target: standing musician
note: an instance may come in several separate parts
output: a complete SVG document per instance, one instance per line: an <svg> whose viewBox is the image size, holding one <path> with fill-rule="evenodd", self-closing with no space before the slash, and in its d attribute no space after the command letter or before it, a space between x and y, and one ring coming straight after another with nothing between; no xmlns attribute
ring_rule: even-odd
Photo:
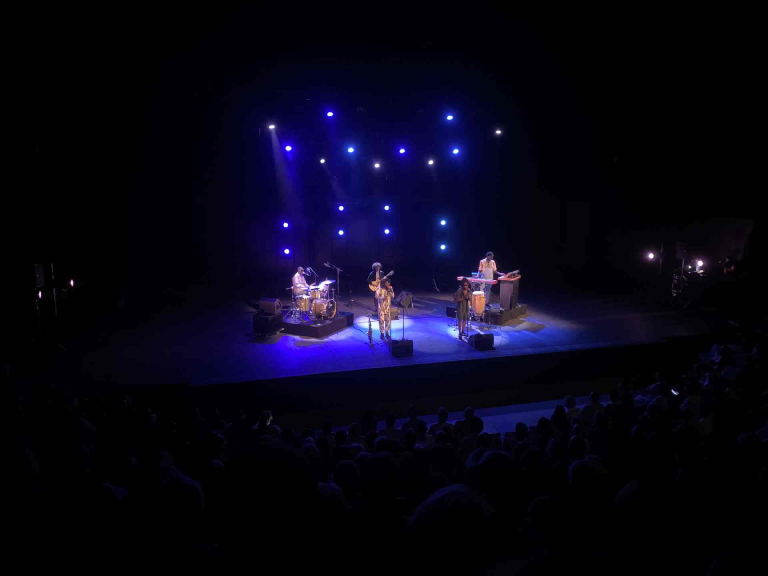
<svg viewBox="0 0 768 576"><path fill-rule="evenodd" d="M504 276L504 274L498 273L496 264L493 252L488 251L485 258L480 261L478 270L480 277L490 280L494 279L494 273L500 276ZM490 306L490 298L492 285L489 283L484 285L484 290L485 294L486 306Z"/></svg>
<svg viewBox="0 0 768 576"><path fill-rule="evenodd" d="M374 262L372 265L372 270L368 277L367 281L369 284L374 281L379 281L383 275L381 273L382 264L378 262ZM378 314L378 297L375 291L373 295L374 305L374 314Z"/></svg>
<svg viewBox="0 0 768 576"><path fill-rule="evenodd" d="M394 296L394 292L389 280L389 278L384 278L381 283L375 294L378 302L378 314L379 320L380 338L383 339L391 340L390 332L391 310L391 300Z"/></svg>
<svg viewBox="0 0 768 576"><path fill-rule="evenodd" d="M301 267L298 267L295 275L293 276L292 281L293 294L297 296L301 295L306 293L308 289L308 285L304 275L305 270Z"/></svg>
<svg viewBox="0 0 768 576"><path fill-rule="evenodd" d="M458 339L462 340L462 336L467 336L466 328L469 315L469 304L472 292L470 282L466 277L461 282L461 286L454 296L454 301L456 304L456 315L458 323L459 331Z"/></svg>

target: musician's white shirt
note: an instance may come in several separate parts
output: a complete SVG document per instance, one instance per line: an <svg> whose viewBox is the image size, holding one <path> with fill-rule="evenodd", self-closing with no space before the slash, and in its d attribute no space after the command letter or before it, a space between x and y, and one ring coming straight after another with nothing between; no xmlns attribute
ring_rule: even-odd
<svg viewBox="0 0 768 576"><path fill-rule="evenodd" d="M489 263L485 257L479 262L479 271L484 279L494 279L494 274L497 270L496 261L492 259Z"/></svg>
<svg viewBox="0 0 768 576"><path fill-rule="evenodd" d="M296 292L298 286L302 286L306 288L307 284L305 277L297 272L292 279L292 284L294 292Z"/></svg>

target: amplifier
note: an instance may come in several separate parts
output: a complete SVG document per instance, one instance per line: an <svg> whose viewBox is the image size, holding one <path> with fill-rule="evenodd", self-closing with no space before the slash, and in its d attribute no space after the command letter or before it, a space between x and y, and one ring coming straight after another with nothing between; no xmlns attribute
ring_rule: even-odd
<svg viewBox="0 0 768 576"><path fill-rule="evenodd" d="M262 314L258 313L253 315L253 330L255 334L262 335L266 335L278 332L281 326L283 318L282 313L276 314Z"/></svg>
<svg viewBox="0 0 768 576"><path fill-rule="evenodd" d="M389 349L392 356L398 358L413 357L413 340L391 340L389 343Z"/></svg>
<svg viewBox="0 0 768 576"><path fill-rule="evenodd" d="M476 334L469 337L468 342L471 347L477 350L494 350L494 338L493 334Z"/></svg>
<svg viewBox="0 0 768 576"><path fill-rule="evenodd" d="M259 301L259 309L268 314L272 314L272 315L281 313L282 309L282 305L280 300L276 298L261 298Z"/></svg>

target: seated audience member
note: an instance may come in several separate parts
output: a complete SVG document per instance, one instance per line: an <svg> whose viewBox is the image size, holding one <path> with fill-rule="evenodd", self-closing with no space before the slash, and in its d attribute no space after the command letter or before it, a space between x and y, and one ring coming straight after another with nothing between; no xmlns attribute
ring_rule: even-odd
<svg viewBox="0 0 768 576"><path fill-rule="evenodd" d="M435 443L434 437L430 434L427 433L427 427L425 422L420 421L416 427L416 443L414 446L415 449L430 450L434 447Z"/></svg>
<svg viewBox="0 0 768 576"><path fill-rule="evenodd" d="M454 426L448 423L447 421L449 414L448 410L444 407L440 407L437 412L438 422L434 424L429 428L428 433L433 436L440 430L445 431L448 435L452 436L453 434Z"/></svg>
<svg viewBox="0 0 768 576"><path fill-rule="evenodd" d="M365 439L361 435L361 427L359 423L352 423L349 427L346 443L347 445L358 444L365 446Z"/></svg>
<svg viewBox="0 0 768 576"><path fill-rule="evenodd" d="M569 423L575 418L580 417L581 413L581 409L576 406L576 401L574 397L569 395L564 398L566 412L566 416Z"/></svg>
<svg viewBox="0 0 768 576"><path fill-rule="evenodd" d="M475 416L473 407L467 407L464 412L464 419L456 422L454 429L457 436L459 438L472 434L472 423L475 422L475 426L479 425L482 432L483 427L483 423L481 419Z"/></svg>
<svg viewBox="0 0 768 576"><path fill-rule="evenodd" d="M268 436L273 438L280 441L282 433L278 426L273 424L273 417L271 412L265 410L262 414L256 427L256 431L259 436Z"/></svg>
<svg viewBox="0 0 768 576"><path fill-rule="evenodd" d="M404 433L411 429L415 429L420 422L424 422L420 418L419 420L416 406L411 405L408 410L409 419L404 422L401 427L401 431Z"/></svg>
<svg viewBox="0 0 768 576"><path fill-rule="evenodd" d="M600 394L596 392L591 392L589 396L590 404L589 404L593 409L595 413L600 412L604 412L604 405L600 401Z"/></svg>
<svg viewBox="0 0 768 576"><path fill-rule="evenodd" d="M402 443L403 437L403 432L395 427L396 420L394 415L389 414L386 419L386 427L379 431L378 432L379 437L385 437L390 439L398 443Z"/></svg>
<svg viewBox="0 0 768 576"><path fill-rule="evenodd" d="M465 456L473 452L478 447L478 439L483 430L483 422L478 418L476 419L470 419L470 428L469 432L461 441L459 448L460 453Z"/></svg>

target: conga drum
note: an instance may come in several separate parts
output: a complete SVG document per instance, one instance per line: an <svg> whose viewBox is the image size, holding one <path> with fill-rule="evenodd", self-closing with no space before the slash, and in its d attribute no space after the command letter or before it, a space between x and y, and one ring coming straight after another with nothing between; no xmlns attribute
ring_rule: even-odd
<svg viewBox="0 0 768 576"><path fill-rule="evenodd" d="M310 297L305 295L301 295L296 297L296 301L298 309L304 312L309 312L310 308Z"/></svg>
<svg viewBox="0 0 768 576"><path fill-rule="evenodd" d="M480 316L483 314L485 307L485 295L484 291L472 291L471 304L475 315Z"/></svg>

